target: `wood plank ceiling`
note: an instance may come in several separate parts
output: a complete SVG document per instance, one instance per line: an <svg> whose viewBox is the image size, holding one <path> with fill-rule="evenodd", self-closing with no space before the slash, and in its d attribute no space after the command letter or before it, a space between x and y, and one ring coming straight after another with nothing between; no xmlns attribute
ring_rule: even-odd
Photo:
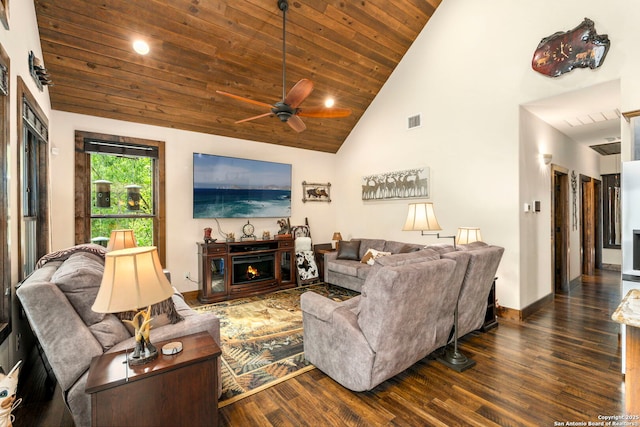
<svg viewBox="0 0 640 427"><path fill-rule="evenodd" d="M301 106L322 105L326 97L334 97L337 107L352 109L352 115L346 118L304 118L307 130L299 134L273 116L239 124L234 121L266 112L262 108L221 96L214 91L221 90L271 104L282 99L282 14L275 0L101 0L34 0L45 66L55 84L49 88L52 109L333 153L335 154L442 0L334 0L291 0L287 15L286 56L287 92L301 77L314 81L315 90ZM151 51L146 57L136 54L130 46L137 37L150 43Z"/></svg>

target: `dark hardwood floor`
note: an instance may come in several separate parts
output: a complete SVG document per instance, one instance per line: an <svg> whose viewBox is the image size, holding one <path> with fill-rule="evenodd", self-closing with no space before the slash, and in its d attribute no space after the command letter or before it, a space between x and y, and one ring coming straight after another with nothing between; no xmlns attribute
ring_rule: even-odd
<svg viewBox="0 0 640 427"><path fill-rule="evenodd" d="M557 295L554 302L544 307L522 323L500 321L500 326L485 333L473 333L463 338L460 349L478 363L475 367L460 374L429 358L425 359L399 375L383 383L370 392L356 393L344 389L317 369L308 372L220 409L221 426L468 426L553 426L557 423L597 422L600 415L624 415L624 385L621 367L618 325L609 318L620 301L620 272L598 271L596 276L583 276L581 284L565 295ZM70 426L70 419L65 415L59 390L51 401L36 399L37 382L31 381L37 368L22 373L21 382L28 385L22 389L23 404L15 412L15 426ZM41 418L40 413L51 414Z"/></svg>

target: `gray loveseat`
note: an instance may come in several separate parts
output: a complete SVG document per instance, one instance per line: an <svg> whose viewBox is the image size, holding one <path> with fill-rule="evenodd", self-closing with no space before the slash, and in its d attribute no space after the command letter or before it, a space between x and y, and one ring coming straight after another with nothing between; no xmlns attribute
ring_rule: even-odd
<svg viewBox="0 0 640 427"><path fill-rule="evenodd" d="M372 269L372 265L361 262L367 252L371 249L378 252L387 253L392 253L388 256L392 259L396 258L401 259L405 257L415 258L424 255L425 259L429 257L428 253L420 254L406 255L424 249L424 245L400 242L380 239L355 238L349 241L339 241L339 251L330 252L325 254L324 263L324 280L329 283L360 292L365 281L369 273Z"/></svg>
<svg viewBox="0 0 640 427"><path fill-rule="evenodd" d="M104 247L89 244L77 246L45 256L39 262L37 268L17 289L17 294L29 322L46 356L63 393L64 399L73 417L76 427L89 426L91 422L91 396L84 391L91 359L106 352L113 352L133 348L135 340L123 323L116 315L95 313L91 309L100 284L104 268ZM199 332L209 332L219 345L220 341L219 319L214 314L198 314L189 307L177 290L170 300L158 305L165 314L154 314L151 332L151 343Z"/></svg>

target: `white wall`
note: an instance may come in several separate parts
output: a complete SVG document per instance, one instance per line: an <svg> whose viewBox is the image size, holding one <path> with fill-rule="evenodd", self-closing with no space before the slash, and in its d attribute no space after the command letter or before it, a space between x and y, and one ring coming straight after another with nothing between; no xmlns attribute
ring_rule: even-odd
<svg viewBox="0 0 640 427"><path fill-rule="evenodd" d="M213 219L192 219L192 154L196 152L270 161L292 164L292 225L301 225L308 218L314 243L329 243L334 229L336 203L302 203L302 181L322 183L331 182L334 188L335 155L268 144L106 119L57 111L53 111L51 116L50 143L58 149L58 154L51 157L51 173L54 178L51 189L52 207L52 251L74 245L74 187L68 183L74 183L74 132L78 130L166 141L167 267L172 273L172 282L181 291L197 290L197 284L184 279L184 272L190 272L192 280L198 281L197 242L201 241L204 227L213 227L213 238L223 238L217 232L217 225ZM251 220L258 236L266 229L273 235L278 231L277 218L256 218ZM236 236L242 236L241 229L247 219L219 219L223 232L235 232Z"/></svg>
<svg viewBox="0 0 640 427"><path fill-rule="evenodd" d="M548 201L550 196L539 192L546 182L530 159L520 155L521 150L533 151L531 144L520 141L519 105L619 78L622 89L621 111L629 111L640 107L640 61L631 52L640 35L640 29L634 24L640 17L640 4L627 0L615 0L606 6L594 0L515 2L504 0L444 0L369 108L338 153L336 202L340 209L336 224L344 236L367 235L430 243L436 238L401 231L408 201L363 203L360 193L361 177L366 174L397 170L424 164L431 168L432 198L444 234L453 234L458 226L480 226L486 241L506 248L498 273L497 295L500 305L517 309L524 308L551 291L551 276L537 268L549 265L550 234L545 224L535 224L535 245L520 236L521 200L535 197ZM597 32L610 34L611 48L603 66L596 70L581 69L557 78L549 78L533 71L530 64L536 46L544 36L575 28L586 16L595 21ZM405 131L406 117L422 112L423 127L412 131ZM586 154L588 164L580 166L596 178L600 173ZM535 281L524 278L535 270ZM530 182L537 183L534 191L529 190Z"/></svg>
<svg viewBox="0 0 640 427"><path fill-rule="evenodd" d="M551 206L552 202L550 165L544 165L540 158L541 153L552 154L552 163L567 170L570 176L574 171L578 180L583 175L600 180L599 163L600 155L588 147L578 144L522 107L520 118L521 141L520 162L520 176L521 180L520 207L535 200L541 200L541 212L537 213L520 211L521 263L521 301L526 305L544 297L553 291L553 273L551 269L551 242L549 237L552 232ZM571 187L569 197L569 279L575 279L581 275L580 229L580 183L578 182L575 199L576 216L573 215L573 196Z"/></svg>

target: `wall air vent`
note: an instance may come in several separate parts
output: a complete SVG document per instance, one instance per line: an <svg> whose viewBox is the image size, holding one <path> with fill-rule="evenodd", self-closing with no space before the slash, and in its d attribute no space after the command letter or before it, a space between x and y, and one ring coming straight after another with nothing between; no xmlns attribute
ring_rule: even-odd
<svg viewBox="0 0 640 427"><path fill-rule="evenodd" d="M416 128L421 127L421 114L418 114L408 117L408 123L407 121L408 129L412 129Z"/></svg>

